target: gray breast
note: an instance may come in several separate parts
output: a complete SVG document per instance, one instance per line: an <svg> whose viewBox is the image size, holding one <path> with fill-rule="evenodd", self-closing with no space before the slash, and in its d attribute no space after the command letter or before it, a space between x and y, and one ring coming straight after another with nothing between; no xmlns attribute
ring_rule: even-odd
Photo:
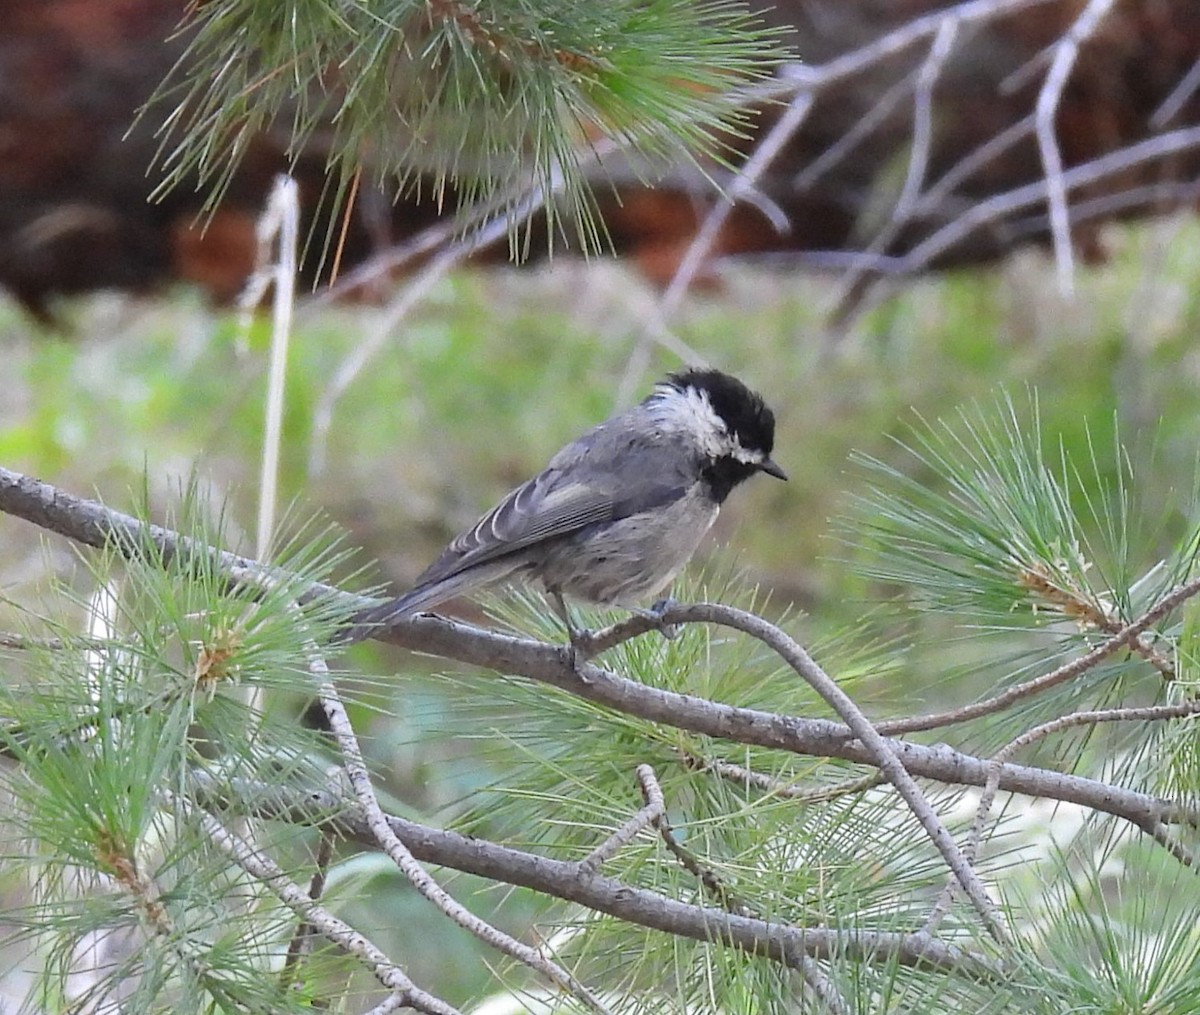
<svg viewBox="0 0 1200 1015"><path fill-rule="evenodd" d="M548 547L530 570L550 589L593 602L633 606L643 604L660 594L689 560L718 514L718 509L698 483L683 496L669 504L614 521L592 525Z"/></svg>

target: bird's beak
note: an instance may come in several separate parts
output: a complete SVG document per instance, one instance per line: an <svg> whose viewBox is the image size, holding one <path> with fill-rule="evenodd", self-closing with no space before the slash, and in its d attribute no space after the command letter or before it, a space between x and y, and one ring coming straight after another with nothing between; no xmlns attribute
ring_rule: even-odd
<svg viewBox="0 0 1200 1015"><path fill-rule="evenodd" d="M759 470L764 472L778 479L786 481L788 477L784 470L776 463L769 457L759 464Z"/></svg>

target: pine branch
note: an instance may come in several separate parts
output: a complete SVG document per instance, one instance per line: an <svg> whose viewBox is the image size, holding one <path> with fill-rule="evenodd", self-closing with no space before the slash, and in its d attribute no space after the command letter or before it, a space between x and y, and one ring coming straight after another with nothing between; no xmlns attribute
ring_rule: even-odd
<svg viewBox="0 0 1200 1015"><path fill-rule="evenodd" d="M528 888L643 927L699 941L718 941L794 968L802 968L801 958L829 959L839 954L859 961L892 960L904 966L920 966L955 971L983 979L1005 976L991 958L936 937L846 928L797 927L736 914L720 908L691 905L594 871L582 862L562 861L389 815L386 821L416 859L500 882ZM314 811L338 815L330 821L339 833L368 848L377 848L378 842L364 815L346 807L347 798L331 790L305 790L233 780L229 785L219 784L206 772L196 771L191 776L200 800L208 807L250 812L264 819L310 824Z"/></svg>
<svg viewBox="0 0 1200 1015"><path fill-rule="evenodd" d="M876 761L845 724L741 708L647 686L586 662L573 669L567 648L491 631L428 614L400 620L375 632L375 639L463 663L520 675L625 713L711 737L813 757L835 758L875 767ZM0 467L0 510L88 546L112 545L127 556L143 556L148 548L166 560L186 560L189 554L213 562L230 581L252 587L280 581L278 571L225 551L195 544L186 537ZM999 769L999 790L1072 803L1121 818L1150 834L1162 824L1200 821L1197 809L1102 781L1009 762ZM890 738L887 743L909 774L951 785L986 786L991 760L959 752L947 746L929 747ZM303 598L328 597L349 615L376 601L314 582ZM1094 665L1155 621L1144 617L1078 661L1083 668ZM1163 615L1200 593L1200 579L1176 589L1155 607ZM663 615L663 623L682 624L703 619L704 606L675 605ZM656 627L638 616L619 625L623 639Z"/></svg>

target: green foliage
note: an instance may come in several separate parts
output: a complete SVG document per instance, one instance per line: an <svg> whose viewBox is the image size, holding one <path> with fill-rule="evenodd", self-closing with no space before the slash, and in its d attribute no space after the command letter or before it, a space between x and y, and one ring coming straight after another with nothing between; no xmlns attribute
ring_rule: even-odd
<svg viewBox="0 0 1200 1015"><path fill-rule="evenodd" d="M581 860L642 806L635 766L650 763L664 792L674 840L711 879L706 889L651 826L604 865L604 873L663 895L797 925L900 932L922 922L946 874L928 838L888 791L837 791L865 768L719 741L622 713L528 682L488 675L475 680L454 676L462 702L445 734L473 727L496 776L495 784L472 795L472 810L460 820L468 832L566 859ZM569 911L557 918L563 951L578 960L578 969L621 992L624 1012L816 1010L798 973L706 942L674 938L605 916ZM720 630L688 625L670 642L653 634L622 644L601 657L606 666L652 686L781 714L813 716L827 711L811 688L756 643ZM838 956L829 965L837 983L856 983L865 996L895 995L895 1011L906 1011L915 997L972 996L985 1011L986 996L952 974L921 975L885 964L866 971L856 959ZM861 677L888 665L887 645L864 651L855 639L841 638L815 644L812 651L856 694ZM493 604L495 619L521 633L561 640L551 609L535 596L511 596ZM740 577L719 572L694 578L676 592L684 601L714 600L762 610L764 604ZM738 766L770 782L766 789L715 773L716 765ZM932 794L939 811L952 808L962 794L954 788ZM596 628L617 614L585 613L584 622ZM960 929L965 941L973 932L967 920Z"/></svg>
<svg viewBox="0 0 1200 1015"><path fill-rule="evenodd" d="M165 153L173 184L195 173L217 201L252 137L282 121L292 154L322 139L335 172L338 198L344 197L355 174L419 194L421 176L439 204L452 187L463 206L482 203L510 212L531 183L550 193L560 173L565 181L565 208L548 204L550 239L572 232L583 249L597 249L602 237L582 167L601 138L610 138L651 159L674 157L689 149L717 155L722 134L736 129L742 118L727 93L767 74L781 53L741 3L730 0L619 0L595 5L552 0L479 4L456 0L422 3L411 0L308 0L282 8L239 0L209 0L190 11L192 38L174 90L180 93ZM518 221L511 232L516 253Z"/></svg>
<svg viewBox="0 0 1200 1015"><path fill-rule="evenodd" d="M97 592L74 606L90 620L86 636L64 621L58 643L10 655L5 661L9 676L0 692L0 745L20 765L5 772L4 785L14 804L6 835L9 860L27 865L36 896L15 920L44 945L39 993L47 1008L88 1003L119 997L139 1011L311 1011L311 991L341 993L353 965L319 951L299 974L311 987L288 987L278 969L283 950L295 929L295 918L237 872L201 832L193 818L169 806L166 794L207 803L243 827L247 785L323 787L327 777L322 738L281 714L262 714L247 703L242 687L297 693L311 686L303 648L306 639L325 638L343 616L320 596L295 605L312 580L326 575L341 556L324 531L302 529L277 562L294 573L266 591L230 586L210 555L185 553L168 560L149 543L126 565L110 551L87 561ZM333 815L314 806L294 824L253 823L257 843L292 856L300 879L312 870L303 833ZM200 523L187 503L173 521L200 544L220 545L220 529ZM87 989L78 985L81 948L101 954Z"/></svg>
<svg viewBox="0 0 1200 1015"><path fill-rule="evenodd" d="M1087 603L1107 602L1126 617L1191 566L1196 452L1194 354L1197 227L1185 224L1156 283L1176 294L1130 320L1140 262L1154 231L1120 234L1113 271L1081 274L1079 302L1064 307L1044 290L1042 266L1017 261L991 277L961 275L927 282L864 320L834 349L817 340L822 283L733 269L720 296L690 302L676 324L686 342L764 387L780 418L779 456L794 478L731 501L721 519L751 573L776 585L775 599L803 596L809 617L787 620L873 716L950 707L1044 672L1102 638L1005 573L991 547L1017 545L1033 562L1058 560L1051 509L1077 546ZM388 657L389 680L352 678L352 713L393 807L426 818L518 800L497 813L495 831L578 857L641 804L632 767L648 759L666 783L679 836L747 894L768 895L763 855L802 833L815 839L801 855L814 869L781 869L775 911L834 919L920 917L934 887L926 847L904 828L889 843L870 825L885 789L820 803L785 802L684 768L678 743L808 789L829 789L861 769L733 747L627 721L560 696L487 678L428 678L429 660ZM327 504L378 552L397 585L428 561L446 536L610 407L639 331L626 297L635 280L602 267L584 272L560 261L552 272L464 273L445 283L362 377L335 421L328 473L306 473L307 414L333 369L376 320L373 309L310 309L301 315L288 386L282 489ZM12 395L0 408L0 458L81 492L97 486L122 507L145 472L156 480L198 458L219 499L229 495L231 532L251 515L246 485L261 426L259 350L235 351L230 323L178 295L164 305L95 300L74 308L75 344L36 337L9 304L0 308ZM1134 982L1113 989L1120 969L1161 986L1141 1007L1186 1013L1191 967L1184 924L1197 910L1191 875L1117 826L1087 821L1071 807L1000 798L1004 823L985 845L985 862L1017 923L1024 953L1010 992L837 959L834 971L853 1011L929 1012L1138 1011ZM482 954L372 856L335 863L338 908L377 935L421 983L455 1000L494 988ZM1195 694L1196 606L1158 627L1155 644L1178 657L1181 678L1168 687L1136 657L1119 656L1080 679L987 720L913 736L993 751L1033 724L1078 707L1177 700ZM1200 780L1193 722L1120 724L1052 736L1015 759L1112 778L1195 803ZM709 633L713 647L643 639L610 660L645 679L809 715L829 714L796 680L734 638ZM932 519L958 519L965 553L929 554L937 567L964 570L982 553L982 592L912 586L882 537L830 550L826 519L845 510L845 491L904 502L906 476L931 495L914 504ZM210 705L196 755L240 757L250 744L303 773L325 745L293 726L306 683L294 653L277 669L254 667L241 682L269 684L263 732L253 733L244 708L222 684ZM784 1006L801 990L789 976L716 947L654 940L664 977L639 1003L674 1012L679 997L705 998L710 965L731 1011L747 1011L775 985ZM88 645L75 640L72 655L7 653L2 660L16 708L48 709L44 695L16 695L57 671L64 701L88 707L45 719L42 742L96 714L78 686ZM544 901L459 876L454 892L519 934L544 916ZM34 603L29 531L5 521L5 595ZM632 846L638 877L700 897L650 833ZM262 841L303 881L311 867L308 838L267 826ZM100 577L58 556L51 561L79 598L59 632L70 637ZM998 496L939 507L940 493L971 482L981 440L989 450L977 467ZM604 926L628 983L651 976L638 948ZM961 838L977 797L943 791L934 798ZM249 918L209 945L208 962L251 946ZM115 891L122 908L92 901L92 925L139 918ZM193 671L178 636L163 687ZM192 897L214 898L229 883L199 871ZM321 966L304 982L323 994L344 967ZM995 399L996 385L1036 386L1037 398ZM660 669L662 660L700 665L687 682ZM862 623L864 598L901 600ZM842 468L851 446L882 465ZM672 360L657 349L637 391ZM607 974L587 935L570 943ZM942 450L945 467L922 463L924 441ZM571 928L578 912L553 906L549 916ZM7 962L35 969L43 951L23 959L6 950ZM561 640L553 620L521 625ZM355 659L378 667L382 654L364 646ZM911 897L888 899L888 884L914 886ZM934 424L903 426L912 405ZM45 1009L62 1010L47 984ZM932 522L925 539L949 541ZM567 822L551 829L559 803Z"/></svg>

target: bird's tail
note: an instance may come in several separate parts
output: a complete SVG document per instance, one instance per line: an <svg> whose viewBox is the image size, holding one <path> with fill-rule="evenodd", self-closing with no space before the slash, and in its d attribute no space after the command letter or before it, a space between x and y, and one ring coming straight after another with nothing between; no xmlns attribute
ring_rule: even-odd
<svg viewBox="0 0 1200 1015"><path fill-rule="evenodd" d="M519 562L497 561L486 565L469 568L462 572L429 583L418 585L401 596L361 610L352 616L345 627L338 631L333 640L334 644L348 645L367 639L397 620L423 612L480 587L502 580L519 567Z"/></svg>

